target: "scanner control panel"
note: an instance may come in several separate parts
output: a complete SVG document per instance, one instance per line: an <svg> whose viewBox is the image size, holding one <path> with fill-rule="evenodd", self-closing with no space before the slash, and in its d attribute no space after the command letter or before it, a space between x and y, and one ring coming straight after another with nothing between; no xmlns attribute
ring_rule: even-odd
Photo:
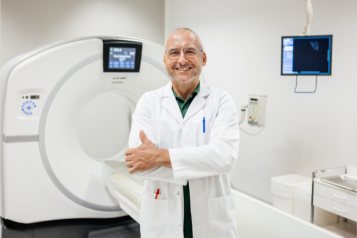
<svg viewBox="0 0 357 238"><path fill-rule="evenodd" d="M36 116L38 112L39 108L40 100L40 95L36 94L27 94L21 96L19 102L20 100L19 110L20 108L20 114L24 116L29 117Z"/></svg>

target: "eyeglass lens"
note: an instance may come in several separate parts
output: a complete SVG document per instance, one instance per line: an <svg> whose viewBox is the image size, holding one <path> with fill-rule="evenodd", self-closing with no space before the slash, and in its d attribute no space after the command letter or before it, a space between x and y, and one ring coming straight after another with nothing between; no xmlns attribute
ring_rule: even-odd
<svg viewBox="0 0 357 238"><path fill-rule="evenodd" d="M184 55L188 58L192 58L196 56L198 52L199 51L195 48L187 48L182 51L184 51ZM180 57L181 51L182 50L176 49L172 49L168 51L168 54L169 58L173 59L178 58Z"/></svg>

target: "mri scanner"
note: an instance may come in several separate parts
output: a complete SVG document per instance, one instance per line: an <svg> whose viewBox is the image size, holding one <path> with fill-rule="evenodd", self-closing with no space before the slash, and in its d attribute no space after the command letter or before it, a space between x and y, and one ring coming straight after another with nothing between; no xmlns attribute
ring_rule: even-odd
<svg viewBox="0 0 357 238"><path fill-rule="evenodd" d="M164 47L148 41L126 37L93 37L55 43L17 57L5 65L1 72L1 107L2 115L1 134L3 138L1 145L1 217L23 223L30 223L51 220L75 218L105 218L126 215L122 210L117 200L113 198L103 183L103 171L105 161L119 161L124 159L130 128L131 115L134 111L136 102L144 92L161 87L169 81L162 64ZM113 57L113 50L122 50L122 52L115 52Z"/></svg>
<svg viewBox="0 0 357 238"><path fill-rule="evenodd" d="M130 132L131 118L137 101L144 92L162 87L169 80L162 65L164 47L148 41L130 37L89 37L51 44L15 58L6 64L0 72L1 82L1 134L3 138L1 142L1 168L0 214L3 219L26 224L55 220L86 218L111 218L129 215L139 223L142 189L142 181L128 174L124 160L124 151L128 148L127 141ZM312 237L316 238L341 237L287 214L233 189L237 211L238 230L241 238L282 237Z"/></svg>

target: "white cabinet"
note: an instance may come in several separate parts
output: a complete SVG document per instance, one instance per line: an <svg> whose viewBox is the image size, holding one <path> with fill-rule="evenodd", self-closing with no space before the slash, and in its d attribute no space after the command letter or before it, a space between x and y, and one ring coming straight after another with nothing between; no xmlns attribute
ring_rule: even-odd
<svg viewBox="0 0 357 238"><path fill-rule="evenodd" d="M313 205L338 215L357 222L357 193L353 192L347 190L324 182L319 179L314 179L314 194Z"/></svg>

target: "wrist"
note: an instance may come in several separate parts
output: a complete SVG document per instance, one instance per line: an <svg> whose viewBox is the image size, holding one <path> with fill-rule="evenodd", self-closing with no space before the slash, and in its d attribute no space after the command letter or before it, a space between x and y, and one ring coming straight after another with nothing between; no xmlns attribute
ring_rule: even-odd
<svg viewBox="0 0 357 238"><path fill-rule="evenodd" d="M157 165L160 166L169 167L171 164L169 153L170 152L166 149L158 149L159 152L157 158Z"/></svg>

